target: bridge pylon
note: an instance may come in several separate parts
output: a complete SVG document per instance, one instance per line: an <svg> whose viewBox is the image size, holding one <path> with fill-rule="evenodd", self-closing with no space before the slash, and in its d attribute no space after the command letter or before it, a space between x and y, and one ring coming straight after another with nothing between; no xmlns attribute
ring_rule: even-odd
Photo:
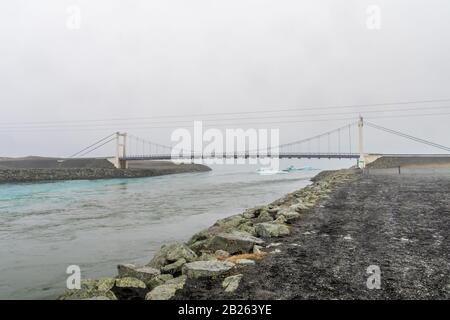
<svg viewBox="0 0 450 320"><path fill-rule="evenodd" d="M359 117L358 126L358 147L359 155L358 164L357 162L358 167L362 169L364 168L366 163L365 159L364 148L363 133L364 121L362 116Z"/></svg>
<svg viewBox="0 0 450 320"><path fill-rule="evenodd" d="M115 167L119 169L127 169L128 167L128 163L126 159L126 149L127 133L116 132L116 155L114 163Z"/></svg>

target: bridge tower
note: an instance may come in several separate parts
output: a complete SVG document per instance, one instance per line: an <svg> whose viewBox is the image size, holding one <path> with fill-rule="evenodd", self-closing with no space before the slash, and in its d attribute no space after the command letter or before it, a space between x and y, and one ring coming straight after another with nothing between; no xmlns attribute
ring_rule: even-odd
<svg viewBox="0 0 450 320"><path fill-rule="evenodd" d="M115 162L114 164L116 168L121 169L126 169L128 168L128 164L126 160L125 161L126 153L126 147L127 133L124 133L116 132L116 153Z"/></svg>
<svg viewBox="0 0 450 320"><path fill-rule="evenodd" d="M364 122L362 116L359 117L358 126L358 147L359 155L360 155L357 163L358 167L362 169L363 168L365 167L365 158L364 151L363 132Z"/></svg>

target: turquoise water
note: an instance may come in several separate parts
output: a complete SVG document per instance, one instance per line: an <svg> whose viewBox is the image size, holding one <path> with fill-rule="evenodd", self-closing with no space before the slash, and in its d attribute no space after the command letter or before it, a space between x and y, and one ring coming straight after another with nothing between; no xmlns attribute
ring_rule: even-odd
<svg viewBox="0 0 450 320"><path fill-rule="evenodd" d="M75 264L80 266L83 278L107 276L115 276L117 263L147 263L161 244L171 241L186 240L194 233L212 224L218 219L241 212L246 208L272 201L287 193L307 185L309 180L318 171L293 172L288 174L270 175L259 175L254 166L214 166L212 172L194 173L135 179L122 179L24 184L0 184L0 299L41 299L54 298L64 290L67 266Z"/></svg>

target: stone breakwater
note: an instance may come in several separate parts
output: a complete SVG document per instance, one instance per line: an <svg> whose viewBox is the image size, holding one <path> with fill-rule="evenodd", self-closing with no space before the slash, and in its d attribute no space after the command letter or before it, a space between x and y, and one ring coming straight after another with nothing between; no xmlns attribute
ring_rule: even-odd
<svg viewBox="0 0 450 320"><path fill-rule="evenodd" d="M291 231L290 224L308 214L313 207L320 205L321 199L328 198L329 193L339 186L355 178L355 171L351 170L323 172L312 179L313 183L305 188L289 194L270 204L249 209L242 213L218 221L210 227L193 235L190 240L185 243L174 243L164 245L145 266L138 266L131 264L118 265L118 275L114 278L109 278L82 280L80 289L67 290L59 299L99 299L126 300L135 299L158 300L166 300L175 296L178 290L183 289L187 280L192 281L209 278L220 282L224 292L232 292L237 289L243 276L242 271L247 266L256 264L268 255L277 253L276 246L268 243L271 238L288 237Z"/></svg>
<svg viewBox="0 0 450 320"><path fill-rule="evenodd" d="M135 169L137 168L127 169L97 168L79 168L49 169L40 168L32 169L0 169L0 183L34 182L43 181L76 180L110 179L113 178L133 178L157 176L177 173L209 171L211 169L204 165L187 166L179 165L168 168L142 169Z"/></svg>

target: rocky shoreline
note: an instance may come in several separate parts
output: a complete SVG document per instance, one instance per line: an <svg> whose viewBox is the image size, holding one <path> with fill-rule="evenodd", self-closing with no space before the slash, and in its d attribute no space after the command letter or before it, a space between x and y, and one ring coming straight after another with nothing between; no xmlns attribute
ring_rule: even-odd
<svg viewBox="0 0 450 320"><path fill-rule="evenodd" d="M247 266L254 265L269 255L276 254L278 249L270 243L270 239L290 236L292 222L300 219L313 208L320 205L321 200L328 198L328 194L338 187L354 179L358 174L359 170L340 170L338 171L323 171L313 178L311 185L289 194L267 205L249 209L242 213L218 221L212 226L195 234L187 243L173 243L162 246L147 265L141 266L130 264L118 265L118 277L82 280L81 289L68 290L58 299L131 300L165 300L178 297L177 293L185 290L188 281L190 290L195 290L195 281L206 279L220 283L224 292L231 293L237 289L243 276L242 272Z"/></svg>

